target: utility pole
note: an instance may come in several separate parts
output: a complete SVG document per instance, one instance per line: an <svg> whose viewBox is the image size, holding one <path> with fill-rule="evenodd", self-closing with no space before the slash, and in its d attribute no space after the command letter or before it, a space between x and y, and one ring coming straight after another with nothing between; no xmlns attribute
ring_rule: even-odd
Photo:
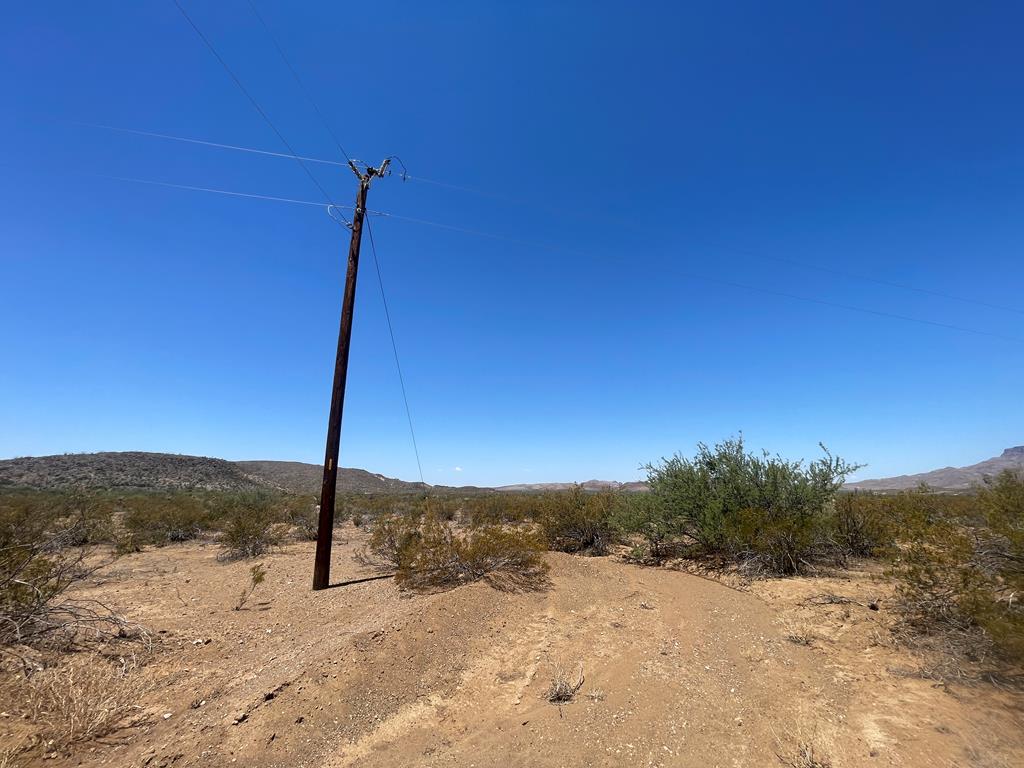
<svg viewBox="0 0 1024 768"><path fill-rule="evenodd" d="M349 165L359 180L359 185L351 229L351 237L334 375L326 444L323 479L320 500L317 540L313 579L313 591L329 587L336 490L342 419L352 325L363 219L366 212L366 198L372 179L387 174L390 161L388 157L378 168L368 167L364 173L350 160Z"/></svg>

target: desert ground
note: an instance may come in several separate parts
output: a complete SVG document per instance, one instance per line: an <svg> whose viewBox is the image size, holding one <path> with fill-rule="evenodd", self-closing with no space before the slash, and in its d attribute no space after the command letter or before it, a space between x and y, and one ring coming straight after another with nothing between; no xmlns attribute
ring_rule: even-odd
<svg viewBox="0 0 1024 768"><path fill-rule="evenodd" d="M80 595L99 598L146 627L155 639L152 657L137 675L139 708L133 725L98 743L80 745L69 755L30 758L30 766L274 766L371 767L656 766L973 766L992 768L1024 765L1024 695L993 682L941 680L927 673L928 660L893 642L885 586L869 568L820 577L733 583L677 570L632 565L614 556L595 558L548 553L550 583L543 589L508 593L479 582L434 594L403 593L390 577L346 583L376 574L353 558L366 534L350 525L338 531L332 578L341 585L316 593L310 591L313 543L294 543L261 559L268 575L242 610L234 610L253 561L219 562L217 546L195 543L156 548L117 559L84 587ZM580 687L572 701L556 706L545 696L558 669ZM13 711L1 713L0 733L11 739L23 723Z"/></svg>

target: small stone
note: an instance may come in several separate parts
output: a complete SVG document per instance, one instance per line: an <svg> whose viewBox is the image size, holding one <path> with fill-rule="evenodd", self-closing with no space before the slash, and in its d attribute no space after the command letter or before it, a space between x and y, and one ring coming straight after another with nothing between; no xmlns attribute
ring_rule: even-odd
<svg viewBox="0 0 1024 768"><path fill-rule="evenodd" d="M164 713L162 718L166 720L171 718L172 717L172 713Z"/></svg>

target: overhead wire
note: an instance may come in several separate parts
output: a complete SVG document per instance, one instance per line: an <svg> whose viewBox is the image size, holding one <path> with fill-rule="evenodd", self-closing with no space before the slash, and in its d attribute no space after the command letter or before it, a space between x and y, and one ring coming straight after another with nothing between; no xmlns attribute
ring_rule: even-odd
<svg viewBox="0 0 1024 768"><path fill-rule="evenodd" d="M798 267L815 270L848 278L938 297L950 300L973 304L993 309L1020 314L1024 314L1024 309L1017 308L985 301L956 295L908 284L850 272L818 264L814 264L778 256L763 255L759 257L768 259Z"/></svg>
<svg viewBox="0 0 1024 768"><path fill-rule="evenodd" d="M386 320L392 346L396 368L406 412L411 439L421 483L425 485L423 471L406 388L398 351L394 330L383 282L381 268L376 248L370 219L366 217L365 221L368 234Z"/></svg>
<svg viewBox="0 0 1024 768"><path fill-rule="evenodd" d="M734 253L750 258L787 264L791 266L840 276L849 279L881 285L1016 314L1024 314L1024 309L945 292L901 282L888 280L813 263L731 247L724 247L719 244L708 243L709 247ZM115 131L250 153L346 167L347 163L321 158L276 152L167 134L92 123L79 123L92 127ZM469 228L390 213L375 212L396 219L531 246L580 252L546 244L532 243L503 235ZM525 205L529 204L507 196L483 191L468 187L406 174L402 177L409 180L479 195L490 198ZM556 215L566 215L558 211Z"/></svg>
<svg viewBox="0 0 1024 768"><path fill-rule="evenodd" d="M266 31L278 53L306 98L316 112L321 122L348 163L352 161L323 113L302 80L297 71L293 66L267 23L258 10L253 0L249 0L249 5L253 13Z"/></svg>
<svg viewBox="0 0 1024 768"><path fill-rule="evenodd" d="M421 484L426 485L405 383L380 265L369 216L364 218L369 238L379 288L392 347L398 377L409 428L411 440ZM348 165L353 165L353 161L342 145L331 125L285 53L266 21L259 12L253 0L249 0L250 8L267 33L279 55L307 100L311 105Z"/></svg>
<svg viewBox="0 0 1024 768"><path fill-rule="evenodd" d="M149 137L175 141L268 156L291 159L314 163L343 167L348 167L347 163L314 157L265 150L186 137L96 123L76 122L77 125Z"/></svg>
<svg viewBox="0 0 1024 768"><path fill-rule="evenodd" d="M826 306L933 326L996 338L1017 343L1024 343L1024 338L1017 337L946 323L840 303L803 296L796 294L757 287L693 273L680 273L687 278L717 283L747 290L756 291ZM377 212L380 216L397 220L432 226L488 238L500 239L520 245L531 247L540 247L580 255L587 255L580 251L551 244L521 241L496 234L384 212Z"/></svg>
<svg viewBox="0 0 1024 768"><path fill-rule="evenodd" d="M736 282L699 274L686 272L679 274L689 279L710 282L750 291L758 292L845 310L995 338L1016 343L1024 343L1024 339L1016 337L963 326L836 302ZM145 179L91 173L87 175L115 180L187 190L214 193L244 198L250 198L320 207L324 207L322 203L297 199L240 192ZM500 235L386 212L366 209L368 229L370 217L374 215L391 219L432 226L483 237L505 240L521 246L546 248L580 255L585 252L566 249L556 245L510 239ZM385 312L390 326L390 320L383 289L382 278L378 275L385 304ZM351 206L332 205L331 207L352 210Z"/></svg>
<svg viewBox="0 0 1024 768"><path fill-rule="evenodd" d="M758 292L821 305L893 319L902 320L952 330L995 338L1016 343L1024 343L1024 338L1010 336L993 332L905 315L804 296L783 291L740 283L728 280L692 273L680 273L686 278L715 283L741 289Z"/></svg>
<svg viewBox="0 0 1024 768"><path fill-rule="evenodd" d="M220 194L222 195L312 206L319 208L325 208L325 203L284 197L241 192L214 188L181 184L163 181L96 173L90 173L87 175L119 181L172 188L176 189ZM341 206L330 204L326 208L341 208L351 210L353 206Z"/></svg>
<svg viewBox="0 0 1024 768"><path fill-rule="evenodd" d="M313 183L320 191L329 204L334 205L333 201L328 193L316 178L305 163L297 154L274 123L223 58L209 39L196 24L185 10L178 0L172 0L182 15L218 61L237 86L247 98L256 110L285 146L291 155L299 164Z"/></svg>

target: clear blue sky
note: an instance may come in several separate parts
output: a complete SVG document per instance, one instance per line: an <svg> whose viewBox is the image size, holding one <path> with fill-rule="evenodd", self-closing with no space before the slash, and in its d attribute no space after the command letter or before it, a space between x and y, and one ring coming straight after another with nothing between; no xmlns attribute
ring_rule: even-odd
<svg viewBox="0 0 1024 768"><path fill-rule="evenodd" d="M638 477L640 463L743 431L749 443L796 458L816 456L818 440L878 476L974 462L1024 440L1024 343L840 308L839 304L1024 339L1024 314L845 277L836 270L1024 310L1024 45L1024 9L1014 3L430 3L256 2L351 156L373 161L397 153L415 176L493 193L488 196L391 176L371 189L372 208L499 235L505 240L379 217L373 222L427 482L483 484ZM0 168L0 324L0 456L133 449L252 459L321 460L348 235L316 207L140 185L88 175L106 174L317 201L320 194L294 161L106 131L74 123L98 123L278 151L282 145L168 0L100 3L25 3L6 6L0 28ZM364 249L341 462L412 480L416 470L372 262ZM299 154L338 160L337 150L244 0L181 1ZM333 200L350 205L355 181L343 168L311 166Z"/></svg>

